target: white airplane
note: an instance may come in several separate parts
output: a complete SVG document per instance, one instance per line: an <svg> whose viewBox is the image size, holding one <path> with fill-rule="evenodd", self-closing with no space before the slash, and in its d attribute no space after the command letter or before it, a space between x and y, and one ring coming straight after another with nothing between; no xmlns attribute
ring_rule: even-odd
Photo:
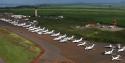
<svg viewBox="0 0 125 63"><path fill-rule="evenodd" d="M27 25L22 26L25 27L26 27L26 28L31 26L31 24Z"/></svg>
<svg viewBox="0 0 125 63"><path fill-rule="evenodd" d="M64 38L68 35L65 34L61 36L60 37Z"/></svg>
<svg viewBox="0 0 125 63"><path fill-rule="evenodd" d="M106 48L111 48L115 47L111 44L107 46L103 46Z"/></svg>
<svg viewBox="0 0 125 63"><path fill-rule="evenodd" d="M17 26L21 26L17 23L19 22L13 21L15 22L11 22L11 24Z"/></svg>
<svg viewBox="0 0 125 63"><path fill-rule="evenodd" d="M37 29L40 29L42 27L38 26Z"/></svg>
<svg viewBox="0 0 125 63"><path fill-rule="evenodd" d="M45 31L45 27L41 28L39 27L38 26L36 30L37 32L40 31Z"/></svg>
<svg viewBox="0 0 125 63"><path fill-rule="evenodd" d="M11 23L13 24L11 25L19 26L21 25L17 22L15 21Z"/></svg>
<svg viewBox="0 0 125 63"><path fill-rule="evenodd" d="M72 41L74 43L78 43L84 39L82 38L80 38L80 39Z"/></svg>
<svg viewBox="0 0 125 63"><path fill-rule="evenodd" d="M125 51L125 46L119 49L118 48L118 52L121 52Z"/></svg>
<svg viewBox="0 0 125 63"><path fill-rule="evenodd" d="M35 27L33 31L32 29L32 32L37 32L41 30L41 28L40 27L36 27L36 29Z"/></svg>
<svg viewBox="0 0 125 63"><path fill-rule="evenodd" d="M17 22L16 21L12 21L12 22L9 23L11 24L17 24Z"/></svg>
<svg viewBox="0 0 125 63"><path fill-rule="evenodd" d="M87 45L87 42L85 41L80 43L76 46L85 46L86 43Z"/></svg>
<svg viewBox="0 0 125 63"><path fill-rule="evenodd" d="M67 36L66 38L60 40L59 42L64 42L68 41L68 40Z"/></svg>
<svg viewBox="0 0 125 63"><path fill-rule="evenodd" d="M66 39L71 40L75 37L73 36L69 37Z"/></svg>
<svg viewBox="0 0 125 63"><path fill-rule="evenodd" d="M18 26L22 26L22 28L25 24L26 26L26 23L22 23L18 24Z"/></svg>
<svg viewBox="0 0 125 63"><path fill-rule="evenodd" d="M104 53L105 55L109 55L113 53L114 49L110 50L112 51L105 51Z"/></svg>
<svg viewBox="0 0 125 63"><path fill-rule="evenodd" d="M28 29L29 30L34 28L36 26L31 26L30 24L30 26L25 29Z"/></svg>
<svg viewBox="0 0 125 63"><path fill-rule="evenodd" d="M49 31L43 34L51 34L55 31L53 30L51 31L49 33Z"/></svg>
<svg viewBox="0 0 125 63"><path fill-rule="evenodd" d="M42 31L38 31L37 34L41 35L42 33L43 35Z"/></svg>
<svg viewBox="0 0 125 63"><path fill-rule="evenodd" d="M44 30L41 32L45 33L49 31L48 28L47 30Z"/></svg>
<svg viewBox="0 0 125 63"><path fill-rule="evenodd" d="M35 25L34 30L36 30L40 27L36 27Z"/></svg>
<svg viewBox="0 0 125 63"><path fill-rule="evenodd" d="M26 25L26 23L21 23L22 27Z"/></svg>
<svg viewBox="0 0 125 63"><path fill-rule="evenodd" d="M57 38L52 39L54 40L59 40L63 38L61 37L57 37Z"/></svg>
<svg viewBox="0 0 125 63"><path fill-rule="evenodd" d="M36 27L32 27L34 28L30 28L29 31L34 32L32 31L36 30Z"/></svg>
<svg viewBox="0 0 125 63"><path fill-rule="evenodd" d="M92 50L94 48L95 44L94 44L90 46L86 46L85 49L86 50Z"/></svg>
<svg viewBox="0 0 125 63"><path fill-rule="evenodd" d="M69 37L67 37L63 39L62 39L58 42L65 42L73 39L75 37L73 36Z"/></svg>
<svg viewBox="0 0 125 63"><path fill-rule="evenodd" d="M60 35L60 31L59 33L55 33L50 36L59 36Z"/></svg>
<svg viewBox="0 0 125 63"><path fill-rule="evenodd" d="M121 48L121 44L117 44L117 48L120 49Z"/></svg>
<svg viewBox="0 0 125 63"><path fill-rule="evenodd" d="M22 26L17 22L15 22L11 25L20 26Z"/></svg>
<svg viewBox="0 0 125 63"><path fill-rule="evenodd" d="M121 56L119 55L115 56L117 57L112 56L112 61L115 60L119 61L123 59L120 59Z"/></svg>
<svg viewBox="0 0 125 63"><path fill-rule="evenodd" d="M45 30L45 28L44 26L41 30L43 30L41 31Z"/></svg>
<svg viewBox="0 0 125 63"><path fill-rule="evenodd" d="M33 32L39 32L41 30L39 29L35 29L37 30L33 30Z"/></svg>
<svg viewBox="0 0 125 63"><path fill-rule="evenodd" d="M66 37L66 33L65 35L63 35L53 39L54 40L59 40Z"/></svg>

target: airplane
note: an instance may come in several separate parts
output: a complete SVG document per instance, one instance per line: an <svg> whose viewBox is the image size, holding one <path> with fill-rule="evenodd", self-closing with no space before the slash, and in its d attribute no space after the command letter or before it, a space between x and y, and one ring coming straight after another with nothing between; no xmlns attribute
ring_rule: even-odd
<svg viewBox="0 0 125 63"><path fill-rule="evenodd" d="M115 47L111 44L107 46L103 46L106 48L111 48Z"/></svg>
<svg viewBox="0 0 125 63"><path fill-rule="evenodd" d="M38 32L36 33L40 35L44 33L42 31L38 31Z"/></svg>
<svg viewBox="0 0 125 63"><path fill-rule="evenodd" d="M122 48L121 47L121 44L117 44L118 49Z"/></svg>
<svg viewBox="0 0 125 63"><path fill-rule="evenodd" d="M41 32L45 33L49 31L48 28L47 30L44 30Z"/></svg>
<svg viewBox="0 0 125 63"><path fill-rule="evenodd" d="M117 57L112 56L112 61L115 60L119 61L123 59L120 59L120 55L115 56Z"/></svg>
<svg viewBox="0 0 125 63"><path fill-rule="evenodd" d="M53 30L51 31L49 31L43 34L51 34L55 31Z"/></svg>
<svg viewBox="0 0 125 63"><path fill-rule="evenodd" d="M71 40L75 37L73 36L69 37L66 39Z"/></svg>
<svg viewBox="0 0 125 63"><path fill-rule="evenodd" d="M77 46L85 46L86 43L87 45L87 42L85 41L83 42L78 44Z"/></svg>
<svg viewBox="0 0 125 63"><path fill-rule="evenodd" d="M67 36L66 38L60 40L59 42L64 42L68 41L68 40Z"/></svg>
<svg viewBox="0 0 125 63"><path fill-rule="evenodd" d="M105 51L104 53L105 55L109 55L113 53L114 49L110 50L112 51Z"/></svg>
<svg viewBox="0 0 125 63"><path fill-rule="evenodd" d="M78 42L82 41L83 38L80 38L80 39L72 41L74 43L80 43Z"/></svg>
<svg viewBox="0 0 125 63"><path fill-rule="evenodd" d="M65 35L63 35L53 39L54 40L59 40L66 37L66 33Z"/></svg>
<svg viewBox="0 0 125 63"><path fill-rule="evenodd" d="M50 36L59 36L60 35L60 31L59 33L55 33Z"/></svg>
<svg viewBox="0 0 125 63"><path fill-rule="evenodd" d="M118 48L118 52L121 52L125 51L125 46L119 49Z"/></svg>
<svg viewBox="0 0 125 63"><path fill-rule="evenodd" d="M95 44L94 44L90 46L86 46L85 49L86 50L92 50L94 48Z"/></svg>

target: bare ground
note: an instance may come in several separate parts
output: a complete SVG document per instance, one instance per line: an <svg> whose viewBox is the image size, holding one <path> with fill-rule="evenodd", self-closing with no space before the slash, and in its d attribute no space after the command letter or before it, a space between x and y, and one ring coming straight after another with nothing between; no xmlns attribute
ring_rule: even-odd
<svg viewBox="0 0 125 63"><path fill-rule="evenodd" d="M4 62L0 57L0 63L4 63Z"/></svg>

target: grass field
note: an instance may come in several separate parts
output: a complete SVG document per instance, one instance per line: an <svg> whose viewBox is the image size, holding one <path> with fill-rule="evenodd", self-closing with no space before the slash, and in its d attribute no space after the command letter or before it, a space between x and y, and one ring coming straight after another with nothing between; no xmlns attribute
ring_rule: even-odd
<svg viewBox="0 0 125 63"><path fill-rule="evenodd" d="M38 47L35 47L36 45L32 43L32 42L25 39L13 33L6 30L7 29L0 28L0 58L2 58L3 59L5 63L31 63L29 62L33 61L34 58L39 54L40 50ZM34 47L34 51L31 50L31 47Z"/></svg>
<svg viewBox="0 0 125 63"><path fill-rule="evenodd" d="M76 29L75 26L82 26L86 24L87 23L97 22L105 24L112 24L113 19L116 19L118 24L118 26L120 26L125 27L125 9L111 8L41 8L39 9L38 10L38 15L42 16L40 17L36 17L38 18L32 17L31 16L31 20L34 19L38 20L39 24L39 25L44 26L50 29L55 29L56 31L60 31L62 33L66 33L70 35L74 35L78 37L85 37L85 39L92 40L99 42L103 42L118 43L125 43L125 38L124 40L125 35L124 31L125 30L116 32L106 31L102 31L98 29L86 29L82 30L80 29ZM11 12L17 14L29 15L33 16L34 10L33 8L29 9L25 8L21 9L6 9L0 10L0 12ZM65 17L62 19L56 19L54 18L61 15ZM96 35L95 32L98 32Z"/></svg>

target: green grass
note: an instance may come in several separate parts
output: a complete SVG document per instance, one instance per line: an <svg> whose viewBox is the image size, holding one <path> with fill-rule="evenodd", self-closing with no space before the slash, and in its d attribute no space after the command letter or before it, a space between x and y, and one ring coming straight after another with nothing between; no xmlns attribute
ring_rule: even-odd
<svg viewBox="0 0 125 63"><path fill-rule="evenodd" d="M112 24L113 19L117 19L118 26L120 26L125 27L125 9L121 9L115 8L116 9L110 8L72 8L68 7L70 8L42 8L38 9L38 15L42 16L37 18L33 17L29 18L32 20L34 19L38 20L40 26L44 26L50 29L54 29L59 32L64 33L62 34L66 33L70 35L75 35L77 37L85 37L85 39L89 40L93 40L98 42L102 42L119 43L125 43L125 38L124 40L125 35L124 30L122 31L117 32L103 31L96 29L86 29L84 30L76 29L75 26L84 26L86 23L97 22L104 24ZM17 14L29 15L33 16L34 10L33 8L29 9L25 8L25 9L20 8L22 9L4 9L0 10L0 12L11 12ZM60 16L58 15L63 15L64 17L64 19L56 20L58 19L52 18L47 18L51 16L53 17ZM98 32L98 34L95 34L95 32Z"/></svg>
<svg viewBox="0 0 125 63"><path fill-rule="evenodd" d="M36 46L35 51L31 51L29 47L34 46L36 45L32 43L32 42L25 39L19 36L4 29L0 28L0 56L5 62L6 63L29 63L37 56L40 51L41 50L37 47ZM19 44L20 41L21 44Z"/></svg>

